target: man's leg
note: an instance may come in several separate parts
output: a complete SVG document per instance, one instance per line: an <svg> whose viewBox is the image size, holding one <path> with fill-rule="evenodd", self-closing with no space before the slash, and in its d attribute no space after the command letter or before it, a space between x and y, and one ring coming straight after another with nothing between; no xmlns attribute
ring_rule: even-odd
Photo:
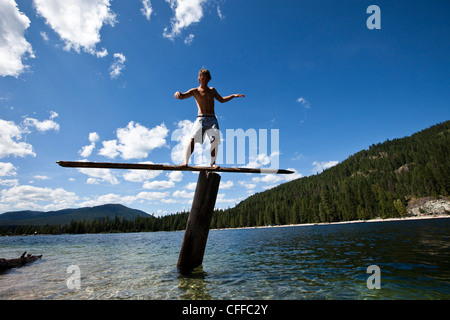
<svg viewBox="0 0 450 320"><path fill-rule="evenodd" d="M219 168L219 166L215 164L216 158L217 158L218 148L218 140L216 137L212 137L211 142L210 149L211 147L211 164L210 162L211 167Z"/></svg>
<svg viewBox="0 0 450 320"><path fill-rule="evenodd" d="M194 138L191 138L190 142L187 145L185 149L184 162L180 165L183 166L187 166L187 165L192 154L194 150L195 146L195 142Z"/></svg>

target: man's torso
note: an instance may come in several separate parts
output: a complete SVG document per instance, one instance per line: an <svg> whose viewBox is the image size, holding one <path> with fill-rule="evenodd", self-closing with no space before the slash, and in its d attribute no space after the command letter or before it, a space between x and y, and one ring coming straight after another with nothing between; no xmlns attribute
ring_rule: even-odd
<svg viewBox="0 0 450 320"><path fill-rule="evenodd" d="M213 115L215 114L214 105L214 90L211 88L204 89L200 87L194 92L194 97L197 103L198 109L198 114L209 114Z"/></svg>

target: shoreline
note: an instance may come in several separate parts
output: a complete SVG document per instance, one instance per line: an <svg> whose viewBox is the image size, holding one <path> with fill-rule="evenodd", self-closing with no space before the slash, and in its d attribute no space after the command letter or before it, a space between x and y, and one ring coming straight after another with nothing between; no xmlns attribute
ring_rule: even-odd
<svg viewBox="0 0 450 320"><path fill-rule="evenodd" d="M248 227L226 228L220 228L210 229L210 231L215 230L221 231L224 230L242 230L251 229L274 228L303 227L311 226L345 224L366 223L387 222L396 221L419 220L450 218L450 215L442 214L432 214L430 215L416 216L412 216L401 218L385 218L387 219L378 218L367 220L358 220L344 221L334 222L312 223L281 225L258 226ZM42 234L37 233L37 234L8 235L0 235L0 237L30 236L51 235L71 235L71 233L51 234ZM163 231L146 231L151 233L160 232L185 232L184 228L183 230ZM112 234L117 233L115 232L106 232L102 233L81 233L84 234ZM118 233L128 233L126 232L117 232Z"/></svg>
<svg viewBox="0 0 450 320"><path fill-rule="evenodd" d="M312 223L295 224L283 225L275 225L263 226L245 227L231 228L209 229L212 230L238 230L268 228L275 228L298 227L306 226L329 225L342 224L365 223L386 222L397 221L418 220L435 219L450 218L450 215L440 214L431 214L433 215L414 216L399 218L387 218L385 219L379 218L367 220L358 220L344 221L334 222Z"/></svg>

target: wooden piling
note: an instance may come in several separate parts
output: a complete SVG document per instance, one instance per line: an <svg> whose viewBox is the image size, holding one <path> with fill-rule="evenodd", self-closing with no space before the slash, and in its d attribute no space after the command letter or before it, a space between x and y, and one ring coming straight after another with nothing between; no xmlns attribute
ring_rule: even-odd
<svg viewBox="0 0 450 320"><path fill-rule="evenodd" d="M200 171L191 210L189 214L183 241L180 252L177 266L180 273L189 273L195 268L202 264L209 231L213 212L219 187L221 177L216 173L209 171Z"/></svg>

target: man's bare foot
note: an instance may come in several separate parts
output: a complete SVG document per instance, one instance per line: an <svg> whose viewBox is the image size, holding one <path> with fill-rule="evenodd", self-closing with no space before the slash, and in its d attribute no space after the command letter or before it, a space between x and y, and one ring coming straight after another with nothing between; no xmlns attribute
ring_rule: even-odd
<svg viewBox="0 0 450 320"><path fill-rule="evenodd" d="M183 163L179 165L182 167L187 167L188 166L187 163Z"/></svg>
<svg viewBox="0 0 450 320"><path fill-rule="evenodd" d="M221 167L215 164L212 164L211 167L215 169L217 169Z"/></svg>

